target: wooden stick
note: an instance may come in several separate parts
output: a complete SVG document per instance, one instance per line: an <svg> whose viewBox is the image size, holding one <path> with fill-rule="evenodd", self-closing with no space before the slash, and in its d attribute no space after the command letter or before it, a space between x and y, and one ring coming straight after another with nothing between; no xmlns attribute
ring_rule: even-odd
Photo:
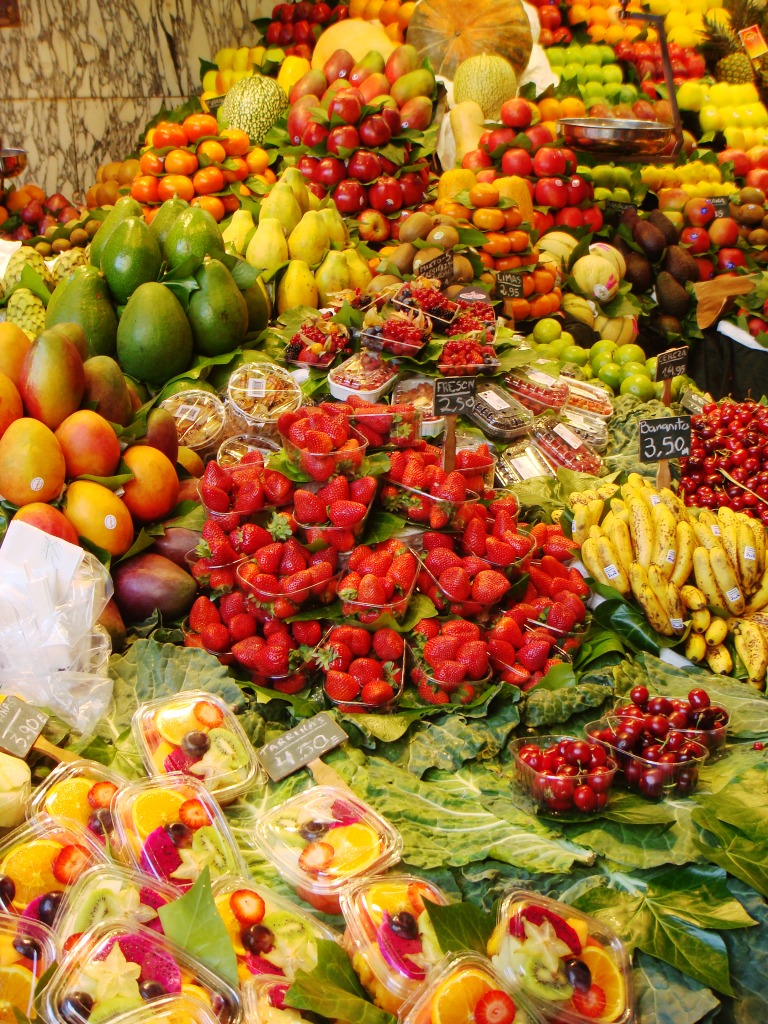
<svg viewBox="0 0 768 1024"><path fill-rule="evenodd" d="M445 417L446 427L444 443L444 450L443 465L446 472L450 473L455 469L456 449L456 427L457 419L456 415L449 415Z"/></svg>
<svg viewBox="0 0 768 1024"><path fill-rule="evenodd" d="M79 755L63 749L53 744L41 736L33 743L33 749L59 762L71 763L79 759Z"/></svg>
<svg viewBox="0 0 768 1024"><path fill-rule="evenodd" d="M342 790L354 797L354 793L335 769L328 765L319 758L312 761L306 765L312 773L315 781L318 785L332 786Z"/></svg>

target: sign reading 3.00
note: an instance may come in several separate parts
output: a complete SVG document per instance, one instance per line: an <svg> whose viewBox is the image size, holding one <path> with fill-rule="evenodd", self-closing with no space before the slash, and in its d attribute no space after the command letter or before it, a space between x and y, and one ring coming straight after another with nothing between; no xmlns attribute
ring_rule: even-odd
<svg viewBox="0 0 768 1024"><path fill-rule="evenodd" d="M678 416L676 417L665 417L639 421L640 461L646 463L682 458L689 455L691 439L691 416Z"/></svg>

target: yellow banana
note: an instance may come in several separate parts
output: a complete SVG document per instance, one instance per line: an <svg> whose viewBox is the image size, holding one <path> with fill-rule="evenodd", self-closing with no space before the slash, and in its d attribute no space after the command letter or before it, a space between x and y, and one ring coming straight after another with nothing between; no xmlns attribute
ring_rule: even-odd
<svg viewBox="0 0 768 1024"><path fill-rule="evenodd" d="M602 528L598 525L590 525L588 533L589 539L597 540L604 535Z"/></svg>
<svg viewBox="0 0 768 1024"><path fill-rule="evenodd" d="M709 550L719 543L719 538L712 531L710 527L699 521L692 519L691 522L694 532L697 544Z"/></svg>
<svg viewBox="0 0 768 1024"><path fill-rule="evenodd" d="M689 517L686 507L674 492L669 487L664 487L659 492L661 499L675 518L676 522L687 522Z"/></svg>
<svg viewBox="0 0 768 1024"><path fill-rule="evenodd" d="M682 635L685 630L685 613L679 589L673 582L667 580L665 584L665 610L667 611L672 628L675 634Z"/></svg>
<svg viewBox="0 0 768 1024"><path fill-rule="evenodd" d="M728 626L725 619L718 617L713 617L704 635L705 640L708 646L716 646L724 642L728 635Z"/></svg>
<svg viewBox="0 0 768 1024"><path fill-rule="evenodd" d="M682 586L680 591L684 606L691 611L698 611L706 608L707 604L707 599L705 595L701 590L691 584Z"/></svg>
<svg viewBox="0 0 768 1024"><path fill-rule="evenodd" d="M722 524L721 528L720 543L738 580L739 578L738 529L738 520Z"/></svg>
<svg viewBox="0 0 768 1024"><path fill-rule="evenodd" d="M610 499L610 503L611 509L614 513L618 514L627 510L626 502L621 498L617 498L615 497Z"/></svg>
<svg viewBox="0 0 768 1024"><path fill-rule="evenodd" d="M747 517L748 524L753 532L754 544L757 557L757 573L759 579L762 575L766 566L766 533L765 528L760 520L751 517Z"/></svg>
<svg viewBox="0 0 768 1024"><path fill-rule="evenodd" d="M691 524L686 521L678 521L676 527L676 557L671 576L671 581L680 588L684 586L692 571L693 563L693 552L696 545L695 535Z"/></svg>
<svg viewBox="0 0 768 1024"><path fill-rule="evenodd" d="M628 501L629 525L632 542L636 560L645 571L650 567L654 543L654 528L650 510L641 497L633 495Z"/></svg>
<svg viewBox="0 0 768 1024"><path fill-rule="evenodd" d="M581 546L588 537L588 521L586 504L577 504L573 511L572 536L573 540Z"/></svg>
<svg viewBox="0 0 768 1024"><path fill-rule="evenodd" d="M716 520L720 526L728 524L737 520L738 514L727 506L721 506L716 515L708 509L702 511L700 518L705 522L709 523L710 520Z"/></svg>
<svg viewBox="0 0 768 1024"><path fill-rule="evenodd" d="M628 577L629 568L633 560L633 554L630 534L628 525L622 520L615 517L606 533L616 551L625 573Z"/></svg>
<svg viewBox="0 0 768 1024"><path fill-rule="evenodd" d="M700 546L694 549L693 558L693 566L696 585L705 597L706 604L725 609L726 605L725 599L720 591L711 566L710 554L705 547Z"/></svg>
<svg viewBox="0 0 768 1024"><path fill-rule="evenodd" d="M731 654L725 646L721 644L713 647L707 647L706 656L707 663L711 671L717 674L730 675L733 670L733 662Z"/></svg>
<svg viewBox="0 0 768 1024"><path fill-rule="evenodd" d="M756 622L764 631L768 631L768 611L756 611L741 617L740 621L746 618L750 621Z"/></svg>
<svg viewBox="0 0 768 1024"><path fill-rule="evenodd" d="M750 683L757 685L762 689L765 685L766 670L768 669L768 643L762 628L755 622L745 619L740 619L734 633L734 645L739 656L747 669Z"/></svg>
<svg viewBox="0 0 768 1024"><path fill-rule="evenodd" d="M580 552L581 558L590 575L599 582L605 585L611 585L605 574L597 552L597 541L593 539L589 538L582 543Z"/></svg>
<svg viewBox="0 0 768 1024"><path fill-rule="evenodd" d="M732 566L722 545L716 545L709 553L710 564L719 590L725 599L727 609L734 615L739 615L744 611L746 602L735 571Z"/></svg>
<svg viewBox="0 0 768 1024"><path fill-rule="evenodd" d="M745 609L747 615L765 608L768 604L768 564L763 572L758 584L757 589L753 592Z"/></svg>
<svg viewBox="0 0 768 1024"><path fill-rule="evenodd" d="M709 611L706 607L699 610L693 611L691 615L692 630L697 633L705 633L710 624L712 618Z"/></svg>
<svg viewBox="0 0 768 1024"><path fill-rule="evenodd" d="M630 567L629 580L633 595L642 609L650 625L658 632L666 636L672 636L674 633L667 614L661 605L649 582L648 576L640 564L636 562Z"/></svg>
<svg viewBox="0 0 768 1024"><path fill-rule="evenodd" d="M652 507L651 516L654 528L654 541L651 558L652 565L657 566L666 580L671 578L677 558L676 541L676 530L677 524L674 517L665 504L660 500Z"/></svg>
<svg viewBox="0 0 768 1024"><path fill-rule="evenodd" d="M624 595L628 594L630 589L627 573L624 567L620 556L608 537L602 536L597 541L597 554L602 564L605 575L609 581L609 585Z"/></svg>
<svg viewBox="0 0 768 1024"><path fill-rule="evenodd" d="M605 500L610 500L619 490L618 484L612 483L606 483L599 486L596 491L596 496L597 496Z"/></svg>
<svg viewBox="0 0 768 1024"><path fill-rule="evenodd" d="M642 490L648 486L650 486L644 477L638 473L634 472L628 474L627 483L631 488L632 487Z"/></svg>
<svg viewBox="0 0 768 1024"><path fill-rule="evenodd" d="M588 520L591 525L597 525L599 522L603 513L604 507L604 502L602 498L593 498L588 502L587 507Z"/></svg>
<svg viewBox="0 0 768 1024"><path fill-rule="evenodd" d="M699 633L691 633L686 641L685 652L685 656L696 665L705 659L707 651L707 647L703 636Z"/></svg>
<svg viewBox="0 0 768 1024"><path fill-rule="evenodd" d="M583 491L576 491L571 493L568 498L569 506L573 509L580 505L586 506L588 502L596 497L596 492L592 490L587 490Z"/></svg>
<svg viewBox="0 0 768 1024"><path fill-rule="evenodd" d="M759 579L757 556L755 545L754 534L747 520L748 516L740 517L737 527L737 551L739 574L743 590L748 594L752 593Z"/></svg>
<svg viewBox="0 0 768 1024"><path fill-rule="evenodd" d="M610 509L604 516L600 523L600 527L606 535L610 534L611 525L616 520L615 514Z"/></svg>

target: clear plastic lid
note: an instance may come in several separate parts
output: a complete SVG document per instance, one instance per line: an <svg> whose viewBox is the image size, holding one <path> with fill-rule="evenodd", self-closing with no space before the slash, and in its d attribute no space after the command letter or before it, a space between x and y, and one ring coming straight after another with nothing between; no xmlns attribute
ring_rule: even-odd
<svg viewBox="0 0 768 1024"><path fill-rule="evenodd" d="M96 762L83 759L59 764L35 791L30 807L32 814L46 815L62 825L74 821L103 843L111 836L113 829L111 809L112 800L119 789L128 783L123 777Z"/></svg>
<svg viewBox="0 0 768 1024"><path fill-rule="evenodd" d="M139 706L132 719L133 736L149 775L164 775L175 771L200 779L209 791L222 803L229 802L253 787L256 781L263 783L264 779L252 746L236 717L222 699L204 691L183 691L172 697L156 699Z"/></svg>
<svg viewBox="0 0 768 1024"><path fill-rule="evenodd" d="M380 985L392 999L394 1010L424 981L430 969L443 955L424 903L447 905L447 899L437 887L412 875L386 875L352 882L341 894L340 901L346 924L345 945L353 960L359 955L365 966L359 972L363 984L376 1001ZM368 981L371 971L375 981Z"/></svg>
<svg viewBox="0 0 768 1024"><path fill-rule="evenodd" d="M476 388L474 408L469 415L470 419L492 438L505 441L513 440L527 432L532 425L533 417L530 411L522 406L504 387L492 381L478 381Z"/></svg>
<svg viewBox="0 0 768 1024"><path fill-rule="evenodd" d="M104 849L90 833L73 822L63 824L41 815L31 819L23 826L8 834L0 846L0 893L3 903L13 911L50 926L58 910L64 894L88 868L95 864L103 865L108 863Z"/></svg>
<svg viewBox="0 0 768 1024"><path fill-rule="evenodd" d="M86 932L63 957L45 991L45 1006L48 1020L53 1024L85 1024L89 1020L107 1021L123 1013L154 1005L155 1000L180 993L196 997L211 1009L219 1024L227 1024L239 1018L240 997L233 987L179 947L158 933L140 925L105 923Z"/></svg>
<svg viewBox="0 0 768 1024"><path fill-rule="evenodd" d="M282 413L297 409L301 405L302 397L301 389L288 371L281 367L268 362L251 362L238 367L230 377L228 385L228 397L235 410L247 421L253 423L274 423Z"/></svg>
<svg viewBox="0 0 768 1024"><path fill-rule="evenodd" d="M626 951L618 937L598 921L568 905L526 890L516 889L507 894L500 905L496 928L488 944L488 952L497 971L506 983L519 985L538 1009L566 1024L588 1024L596 1018L608 1024L627 1024L635 1018L630 966Z"/></svg>
<svg viewBox="0 0 768 1024"><path fill-rule="evenodd" d="M409 403L422 412L422 423L437 419L434 415L434 392L435 378L416 374L409 374L399 378L394 388L393 399L396 403Z"/></svg>
<svg viewBox="0 0 768 1024"><path fill-rule="evenodd" d="M62 942L106 921L130 921L163 933L157 912L160 907L178 898L180 894L176 888L122 866L109 864L95 866L85 871L65 895L55 919L55 929Z"/></svg>
<svg viewBox="0 0 768 1024"><path fill-rule="evenodd" d="M510 446L500 455L496 470L497 475L503 484L508 487L529 479L542 476L554 477L556 473L556 468L543 452L529 439L524 439Z"/></svg>
<svg viewBox="0 0 768 1024"><path fill-rule="evenodd" d="M177 994L162 996L152 1001L149 1006L143 1005L111 1019L113 1024L220 1024L220 1019L202 999L182 992Z"/></svg>
<svg viewBox="0 0 768 1024"><path fill-rule="evenodd" d="M403 284L393 299L393 305L397 308L405 310L422 312L432 320L437 330L444 330L453 321L459 310L459 305L445 296L441 293L438 280L424 277L418 277L413 280Z"/></svg>
<svg viewBox="0 0 768 1024"><path fill-rule="evenodd" d="M447 954L429 974L427 980L402 1007L399 1018L400 1024L442 1024L444 1020L474 1022L482 1019L514 1020L514 1024L543 1024L544 1017L535 1010L518 987L501 979L487 958L473 952Z"/></svg>
<svg viewBox="0 0 768 1024"><path fill-rule="evenodd" d="M5 913L0 909L0 1001L0 1020L12 1022L16 1019L13 1011L17 1010L24 1018L35 1019L34 1000L38 980L58 958L58 939L51 930L40 922Z"/></svg>
<svg viewBox="0 0 768 1024"><path fill-rule="evenodd" d="M545 413L536 419L531 433L536 444L555 465L596 476L601 472L602 461L595 451L569 426L561 421L554 413Z"/></svg>
<svg viewBox="0 0 768 1024"><path fill-rule="evenodd" d="M605 419L593 413L584 412L567 404L558 414L559 419L569 427L597 452L605 451L609 442L609 435Z"/></svg>
<svg viewBox="0 0 768 1024"><path fill-rule="evenodd" d="M613 415L613 404L609 395L604 389L588 382L568 379L567 383L569 394L566 406L607 419Z"/></svg>
<svg viewBox="0 0 768 1024"><path fill-rule="evenodd" d="M287 1006L284 1000L291 983L278 978L264 976L251 978L242 984L242 997L244 1020L249 1024L299 1024L306 1021L319 1019L313 1015L310 1019L300 1010Z"/></svg>
<svg viewBox="0 0 768 1024"><path fill-rule="evenodd" d="M133 867L181 889L188 889L207 865L213 878L243 870L242 859L220 809L201 781L180 772L132 783L119 793L112 808L121 843L121 856L132 863Z"/></svg>
<svg viewBox="0 0 768 1024"><path fill-rule="evenodd" d="M564 406L569 396L569 387L566 382L541 370L519 367L504 376L505 384L509 390L522 404L535 413L550 409L558 410Z"/></svg>
<svg viewBox="0 0 768 1024"><path fill-rule="evenodd" d="M367 804L341 789L331 786L318 786L298 795L266 813L256 825L254 837L262 853L288 882L310 893L335 894L352 879L367 874L382 872L400 860L403 841L398 831Z"/></svg>
<svg viewBox="0 0 768 1024"><path fill-rule="evenodd" d="M343 400L353 394L375 401L390 389L397 376L397 369L390 363L380 358L376 353L360 351L329 372L328 380L331 393L335 398Z"/></svg>
<svg viewBox="0 0 768 1024"><path fill-rule="evenodd" d="M265 464L270 457L280 450L280 445L267 438L258 438L243 434L227 437L221 444L218 450L216 459L219 465L230 470L237 468L246 456L253 456L254 451L260 453Z"/></svg>
<svg viewBox="0 0 768 1024"><path fill-rule="evenodd" d="M223 403L216 395L201 389L190 389L170 396L159 404L174 417L179 444L197 451L210 449L220 441L225 429L227 414Z"/></svg>
<svg viewBox="0 0 768 1024"><path fill-rule="evenodd" d="M213 888L215 904L229 934L238 962L241 981L256 976L277 976L292 978L297 970L312 971L317 963L317 940L340 941L340 936L336 931L267 887L255 884L250 878L230 876L217 880Z"/></svg>

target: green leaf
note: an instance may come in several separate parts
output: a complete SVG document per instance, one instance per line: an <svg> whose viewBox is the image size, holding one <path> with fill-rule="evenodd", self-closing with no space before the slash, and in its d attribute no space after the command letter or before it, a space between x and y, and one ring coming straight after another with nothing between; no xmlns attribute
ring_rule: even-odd
<svg viewBox="0 0 768 1024"><path fill-rule="evenodd" d="M488 941L495 926L495 918L485 913L482 909L471 903L463 902L442 906L425 900L425 907L443 953L467 951L473 951L485 955Z"/></svg>
<svg viewBox="0 0 768 1024"><path fill-rule="evenodd" d="M50 292L40 276L29 263L25 263L23 267L18 286L29 289L47 306L50 299Z"/></svg>
<svg viewBox="0 0 768 1024"><path fill-rule="evenodd" d="M192 887L181 897L160 907L158 911L165 935L180 946L193 957L237 988L239 984L237 959L226 927L216 908L211 887L210 870L207 865Z"/></svg>
<svg viewBox="0 0 768 1024"><path fill-rule="evenodd" d="M299 1009L310 1010L325 1017L363 1024L395 1024L395 1018L369 1002L347 955L338 944L329 940L318 940L318 964L312 972L298 971L285 997L286 1005Z"/></svg>
<svg viewBox="0 0 768 1024"><path fill-rule="evenodd" d="M711 990L662 961L638 951L634 959L633 978L637 1011L637 1024L695 1024L711 1011L721 1005Z"/></svg>
<svg viewBox="0 0 768 1024"><path fill-rule="evenodd" d="M727 931L723 936L728 951L731 967L731 978L735 995L729 1019L734 1024L753 1024L764 1016L768 986L768 905L757 893L742 881L733 878L728 880L728 890L744 907L751 917L759 922L759 928Z"/></svg>
<svg viewBox="0 0 768 1024"><path fill-rule="evenodd" d="M601 817L591 821L581 821L564 826L564 832L574 841L591 849L628 870L635 868L648 869L673 864L681 865L701 859L695 843L695 829L691 820L693 806L690 801L677 801L673 804L665 800L664 809L671 817L671 821L642 821L642 809L635 808L639 821L624 821L619 805L610 819ZM614 796L633 796L620 793L611 794L610 807Z"/></svg>
<svg viewBox="0 0 768 1024"><path fill-rule="evenodd" d="M459 241L462 246L466 246L481 247L487 243L487 239L484 233L476 229L467 227L469 228L458 228Z"/></svg>
<svg viewBox="0 0 768 1024"><path fill-rule="evenodd" d="M232 277L240 290L245 290L255 284L259 276L258 270L252 266L243 259L238 259L235 265L231 270Z"/></svg>
<svg viewBox="0 0 768 1024"><path fill-rule="evenodd" d="M522 717L525 724L529 727L549 726L566 721L574 715L590 709L599 708L613 693L613 689L609 682L596 676L594 682L584 677L574 686L552 691L536 688L527 693Z"/></svg>
<svg viewBox="0 0 768 1024"><path fill-rule="evenodd" d="M662 648L674 646L679 642L678 638L663 637L652 628L641 611L620 597L616 597L616 591L593 580L589 585L603 596L609 597L593 610L593 618L605 627L614 631L626 646L637 653L645 651L657 656Z"/></svg>
<svg viewBox="0 0 768 1024"><path fill-rule="evenodd" d="M385 541L402 531L405 526L405 520L400 517L375 508L369 515L366 522L364 535L361 541L362 544L369 545Z"/></svg>
<svg viewBox="0 0 768 1024"><path fill-rule="evenodd" d="M693 811L693 822L701 830L694 841L702 856L748 884L768 899L768 866L765 843L752 841L736 828L722 821L701 807Z"/></svg>
<svg viewBox="0 0 768 1024"><path fill-rule="evenodd" d="M134 478L133 474L122 458L115 474L108 477L101 477L85 474L75 479L91 481L99 484L110 490L115 491Z"/></svg>

